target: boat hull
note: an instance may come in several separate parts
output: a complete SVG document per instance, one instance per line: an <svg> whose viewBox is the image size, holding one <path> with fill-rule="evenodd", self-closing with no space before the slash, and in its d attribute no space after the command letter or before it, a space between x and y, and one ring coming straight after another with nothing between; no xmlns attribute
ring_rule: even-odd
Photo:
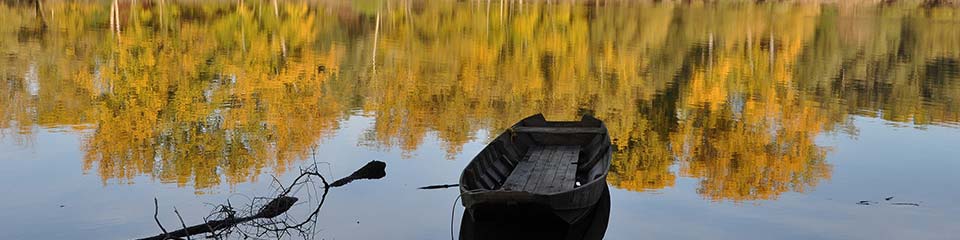
<svg viewBox="0 0 960 240"><path fill-rule="evenodd" d="M460 186L462 201L473 220L482 221L497 220L516 212L532 211L541 212L550 212L569 223L576 222L588 213L607 189L606 178L612 154L612 149L605 125L601 121L586 115L581 121L565 122L548 122L539 114L522 120L499 136L474 158L461 175ZM565 167L560 163L549 163L561 159L545 157L538 160L549 162L537 164L564 169L575 176L575 180L561 177L561 173L550 172L544 179L555 179L564 181L547 183L562 186L559 190L555 189L509 187L508 180L522 170L514 171L524 164L531 164L531 152L541 146L577 146L576 156L572 151L563 161L574 161L576 168ZM536 175L538 171L562 171L538 166L529 175ZM544 185L543 180L530 180L541 181L540 185Z"/></svg>

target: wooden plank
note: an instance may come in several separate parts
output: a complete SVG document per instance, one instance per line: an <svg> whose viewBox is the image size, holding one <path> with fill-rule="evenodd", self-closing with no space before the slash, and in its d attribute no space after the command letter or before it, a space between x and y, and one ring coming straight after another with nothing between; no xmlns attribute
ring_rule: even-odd
<svg viewBox="0 0 960 240"><path fill-rule="evenodd" d="M486 179L482 174L475 171L471 174L473 177L475 182L477 182L482 188L487 189L492 189L493 183L487 181L487 177Z"/></svg>
<svg viewBox="0 0 960 240"><path fill-rule="evenodd" d="M571 152L572 147L568 146L562 146L559 151L559 155L555 161L557 165L556 172L549 181L549 182L553 183L546 188L539 190L545 192L555 192L562 188L566 184L563 180L563 176L567 173L565 173L569 166L569 159Z"/></svg>
<svg viewBox="0 0 960 240"><path fill-rule="evenodd" d="M548 175L556 174L556 168L552 165L557 161L554 161L558 152L557 150L557 146L547 146L543 148L543 153L541 154L533 173L530 177L530 180L525 187L524 185L522 190L529 192L538 192L537 188L542 185L546 185L551 183L546 183Z"/></svg>
<svg viewBox="0 0 960 240"><path fill-rule="evenodd" d="M479 159L482 160L487 160L486 166L490 168L495 175L497 180L503 180L509 173L509 169L505 168L504 164L507 163L501 163L494 150L488 149L490 151L485 151L486 159Z"/></svg>
<svg viewBox="0 0 960 240"><path fill-rule="evenodd" d="M507 144L505 140L497 140L492 144L496 149L496 150L500 152L506 156L513 162L520 161L523 156L519 156L519 155L516 150L512 145L508 144Z"/></svg>
<svg viewBox="0 0 960 240"><path fill-rule="evenodd" d="M574 188L575 174L577 169L575 163L579 156L580 146L539 146L531 148L524 160L520 162L504 183L503 189L512 190L518 190L544 194L557 192L572 189Z"/></svg>
<svg viewBox="0 0 960 240"><path fill-rule="evenodd" d="M547 188L541 191L548 192L558 192L566 183L562 180L569 166L568 159L571 154L568 145L561 148L561 153L557 160L557 170L555 174L550 181L552 184Z"/></svg>
<svg viewBox="0 0 960 240"><path fill-rule="evenodd" d="M551 151L549 151L551 147L549 146L544 146L539 155L540 156L534 163L533 172L530 174L529 179L525 185L524 185L522 190L525 191L531 192L531 188L535 187L537 185L541 175L543 174L544 168L543 164L546 163L549 158Z"/></svg>
<svg viewBox="0 0 960 240"><path fill-rule="evenodd" d="M572 151L568 152L568 156L565 157L563 162L566 166L561 177L557 182L561 183L559 191L564 191L573 189L575 187L577 166L576 164L578 161L580 151L579 146Z"/></svg>
<svg viewBox="0 0 960 240"><path fill-rule="evenodd" d="M507 155L501 154L500 157L500 161L507 165L508 167L508 169L514 169L514 168L519 161L515 162L508 157Z"/></svg>
<svg viewBox="0 0 960 240"><path fill-rule="evenodd" d="M523 187L523 191L534 192L542 177L546 168L545 164L547 164L551 158L553 146L544 146L544 147L536 150L541 151L538 159L534 163L535 165L531 174L527 182Z"/></svg>
<svg viewBox="0 0 960 240"><path fill-rule="evenodd" d="M541 175L539 176L538 183L535 187L530 188L530 192L541 193L551 192L550 191L551 186L556 185L553 181L557 173L560 158L563 154L560 146L553 146L550 150L550 158L545 160L544 166L545 168Z"/></svg>
<svg viewBox="0 0 960 240"><path fill-rule="evenodd" d="M515 168L507 178L503 186L504 189L511 190L522 190L524 186L528 180L535 166L534 161L539 159L539 155L543 152L538 150L541 147L535 147L530 149L524 158L519 162Z"/></svg>
<svg viewBox="0 0 960 240"><path fill-rule="evenodd" d="M512 131L519 133L539 133L562 134L601 134L606 133L606 130L602 128L571 127L512 127Z"/></svg>
<svg viewBox="0 0 960 240"><path fill-rule="evenodd" d="M544 181L548 182L550 185L542 186L535 192L549 193L556 192L566 189L571 189L573 184L572 179L567 179L566 176L571 169L571 162L575 162L575 154L579 153L579 146L560 146L557 150L557 154L552 160L554 167L554 171L553 176L546 175Z"/></svg>

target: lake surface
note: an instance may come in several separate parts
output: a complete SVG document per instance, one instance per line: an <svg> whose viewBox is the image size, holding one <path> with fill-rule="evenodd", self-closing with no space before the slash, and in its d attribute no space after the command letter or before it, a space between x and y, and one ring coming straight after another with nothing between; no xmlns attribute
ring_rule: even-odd
<svg viewBox="0 0 960 240"><path fill-rule="evenodd" d="M154 220L154 198L158 198L159 218L170 230L179 225L174 206L188 224L201 222L216 204L272 194L276 181L290 183L303 167L318 161L328 179L343 177L373 159L388 163L385 179L362 180L331 190L316 221L317 239L449 239L452 206L457 229L463 208L454 203L458 189L418 190L420 186L456 183L462 168L487 142L518 120L541 111L551 120L571 120L588 113L605 120L617 149L610 172L611 210L606 239L956 239L960 234L960 49L960 9L903 2L888 4L627 3L608 1L547 3L506 1L321 1L312 3L263 1L183 2L161 1L95 1L34 3L3 1L0 9L0 239L128 239L161 233Z"/></svg>

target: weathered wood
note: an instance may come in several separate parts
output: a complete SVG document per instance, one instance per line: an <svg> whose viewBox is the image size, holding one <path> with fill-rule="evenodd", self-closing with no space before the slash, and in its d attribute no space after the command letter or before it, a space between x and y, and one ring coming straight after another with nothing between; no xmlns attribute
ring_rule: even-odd
<svg viewBox="0 0 960 240"><path fill-rule="evenodd" d="M547 193L543 189L548 188L551 184L552 179L551 176L555 176L558 159L556 158L563 153L557 151L557 146L550 146L544 149L547 155L546 159L542 159L538 165L540 166L539 171L535 173L532 177L533 184L529 184L523 189L526 191L536 193Z"/></svg>
<svg viewBox="0 0 960 240"><path fill-rule="evenodd" d="M571 162L576 162L576 159L579 152L579 146L557 146L554 150L548 165L547 165L549 170L544 172L544 174L539 181L539 184L532 190L533 192L546 193L558 192L562 189L572 189L574 185L574 181L571 179L565 179L561 176L568 175L571 169L569 167Z"/></svg>
<svg viewBox="0 0 960 240"><path fill-rule="evenodd" d="M519 190L528 192L545 194L572 189L574 186L574 177L576 170L575 164L580 151L579 146L535 146L528 151L528 155L523 162L522 160L504 183L503 189L510 190Z"/></svg>
<svg viewBox="0 0 960 240"><path fill-rule="evenodd" d="M573 189L575 186L575 177L577 169L577 165L579 149L576 149L576 151L569 151L565 153L566 155L561 159L565 159L561 163L561 170L554 181L560 183L558 191L565 191Z"/></svg>
<svg viewBox="0 0 960 240"><path fill-rule="evenodd" d="M530 149L525 157L520 161L511 174L507 179L503 185L503 189L512 190L522 190L527 181L535 166L536 165L532 162L537 160L542 152L540 149L542 149L542 146L535 146Z"/></svg>
<svg viewBox="0 0 960 240"><path fill-rule="evenodd" d="M505 155L510 162L515 162L520 161L523 156L518 155L517 151L513 145L509 143L511 141L499 139L490 144L495 148L495 150L501 154Z"/></svg>
<svg viewBox="0 0 960 240"><path fill-rule="evenodd" d="M348 176L337 180L330 184L328 184L325 178L317 172L307 171L302 171L300 176L295 179L292 184L276 197L260 208L256 214L244 217L239 217L231 216L224 219L207 221L201 224L194 225L189 227L185 226L181 229L170 232L167 232L157 219L157 223L163 232L163 233L151 237L141 238L138 240L158 240L179 239L195 235L209 233L215 233L221 230L234 227L239 224L258 219L267 219L274 218L287 212L299 199L288 195L295 185L304 183L299 180L304 177L309 178L313 176L319 177L323 184L323 193L320 204L319 203L312 214L318 214L323 204L323 200L326 196L327 191L331 188L343 186L353 181L363 179L380 179L386 175L384 162L374 160L369 162L365 165ZM157 216L156 199L154 200L155 208L154 219ZM297 226L308 223L304 221Z"/></svg>
<svg viewBox="0 0 960 240"><path fill-rule="evenodd" d="M546 171L548 171L547 165L552 157L553 151L552 147L546 146L541 149L542 153L540 154L540 158L534 162L535 166L533 171L530 175L527 181L526 185L523 186L523 190L529 192L536 192L532 190L534 190L539 183L543 176Z"/></svg>
<svg viewBox="0 0 960 240"><path fill-rule="evenodd" d="M555 214L568 223L574 222L586 213L598 200L599 193L606 189L606 178L611 156L610 139L603 122L586 115L579 121L547 121L539 114L523 119L501 134L477 155L463 170L460 181L460 190L463 204L469 211L471 216L497 216L504 211L511 211L511 206L531 204L545 206L553 210Z"/></svg>
<svg viewBox="0 0 960 240"><path fill-rule="evenodd" d="M606 133L606 129L600 128L576 127L512 127L511 130L518 133L538 133L561 134L601 134Z"/></svg>
<svg viewBox="0 0 960 240"><path fill-rule="evenodd" d="M499 154L498 154L493 151L489 151L487 155L490 162L490 168L495 171L491 171L497 174L497 180L501 182L505 177L509 175L510 170L508 164L510 163L500 162Z"/></svg>

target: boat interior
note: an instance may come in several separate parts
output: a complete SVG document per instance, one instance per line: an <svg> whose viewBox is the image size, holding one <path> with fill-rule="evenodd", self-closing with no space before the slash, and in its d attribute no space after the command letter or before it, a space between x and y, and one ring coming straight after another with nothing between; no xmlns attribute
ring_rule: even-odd
<svg viewBox="0 0 960 240"><path fill-rule="evenodd" d="M611 150L606 128L602 122L590 116L583 116L580 121L547 121L542 115L538 114L525 119L508 129L483 149L467 167L464 171L461 184L468 191L519 191L545 195L573 190L580 186L604 177L609 159L604 159L604 154Z"/></svg>

